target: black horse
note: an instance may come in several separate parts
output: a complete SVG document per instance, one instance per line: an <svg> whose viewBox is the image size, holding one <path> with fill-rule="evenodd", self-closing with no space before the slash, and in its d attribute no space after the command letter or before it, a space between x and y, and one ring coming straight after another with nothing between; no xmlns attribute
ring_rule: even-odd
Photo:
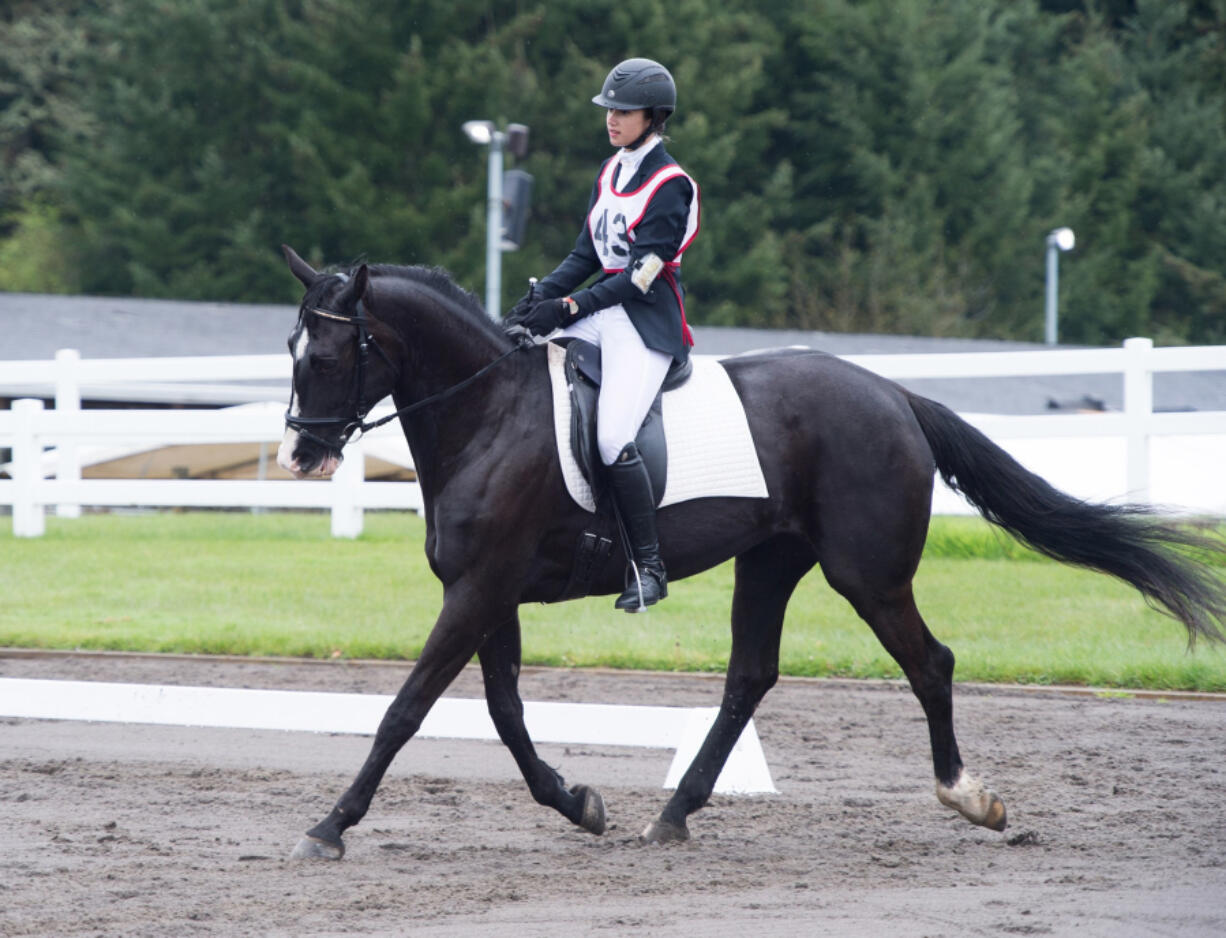
<svg viewBox="0 0 1226 938"><path fill-rule="evenodd" d="M1186 548L1223 552L1221 546L1152 516L1143 507L1090 505L1055 490L946 408L829 354L790 350L731 359L723 363L746 409L770 497L705 499L672 505L659 512L660 539L670 575L678 580L735 557L731 652L720 714L663 812L641 834L646 842L685 840L688 816L706 803L729 752L777 675L781 627L792 590L815 564L863 618L901 668L927 716L938 799L974 823L1002 831L1007 819L1003 801L964 770L951 721L954 655L930 633L916 606L911 587L927 534L935 469L993 522L1048 556L1118 576L1185 625L1189 636L1223 641L1226 589ZM424 501L428 563L445 587L441 613L410 675L384 715L364 766L326 818L306 833L293 855L340 859L343 831L361 821L392 758L418 729L430 708L475 653L480 661L490 716L537 800L595 835L605 831L604 801L590 786L566 787L560 775L537 756L524 724L517 684L521 646L519 604L559 599L568 585L575 546L589 516L566 493L555 447L550 385L543 348L517 348L471 296L438 269L364 265L343 273L318 273L286 246L289 269L307 287L289 344L293 355L293 396L279 462L300 477L326 475L338 466L343 447L373 404L391 394L413 457ZM621 592L624 560L615 552L595 575L592 593Z"/></svg>

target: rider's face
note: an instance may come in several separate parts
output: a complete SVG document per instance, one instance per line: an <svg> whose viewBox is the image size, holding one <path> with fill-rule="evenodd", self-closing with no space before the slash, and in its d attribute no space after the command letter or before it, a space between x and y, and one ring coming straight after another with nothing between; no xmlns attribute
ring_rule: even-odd
<svg viewBox="0 0 1226 938"><path fill-rule="evenodd" d="M642 135L649 125L650 121L647 109L627 110L608 109L606 113L606 127L608 132L610 144L617 147L623 147L632 143Z"/></svg>

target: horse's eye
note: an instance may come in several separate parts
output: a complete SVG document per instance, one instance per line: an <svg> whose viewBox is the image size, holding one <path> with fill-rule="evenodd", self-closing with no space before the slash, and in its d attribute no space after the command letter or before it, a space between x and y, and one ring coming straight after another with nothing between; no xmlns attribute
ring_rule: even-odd
<svg viewBox="0 0 1226 938"><path fill-rule="evenodd" d="M338 364L337 358L312 355L309 360L311 369L318 374L323 375L328 375L333 373L337 370Z"/></svg>

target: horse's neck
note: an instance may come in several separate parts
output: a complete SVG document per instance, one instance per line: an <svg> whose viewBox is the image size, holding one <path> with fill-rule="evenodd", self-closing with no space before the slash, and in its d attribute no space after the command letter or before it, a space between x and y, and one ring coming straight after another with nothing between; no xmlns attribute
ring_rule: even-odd
<svg viewBox="0 0 1226 938"><path fill-rule="evenodd" d="M505 405L509 392L494 390L507 380L495 364L507 349L494 336L467 321L460 312L447 309L444 304L432 303L427 312L420 312L397 330L407 350L407 361L401 366L401 380L395 394L397 408L416 406L420 409L401 420L424 493L429 495L449 472L449 467L464 461L464 453L480 435L481 426L498 419L497 410ZM452 394L448 393L488 366L495 366L490 374Z"/></svg>
<svg viewBox="0 0 1226 938"><path fill-rule="evenodd" d="M399 314L391 323L398 333L408 355L408 367L402 367L401 394L409 398L424 399L442 392L466 379L496 359L507 347L493 331L474 321L472 312L455 307L452 302L425 287L400 297L396 304Z"/></svg>
<svg viewBox="0 0 1226 938"><path fill-rule="evenodd" d="M463 469L488 458L490 437L503 423L516 401L516 390L509 371L500 375L496 367L491 373L454 395L440 400L402 418L401 423L424 500L428 508L449 481L461 475ZM408 404L397 397L397 407Z"/></svg>

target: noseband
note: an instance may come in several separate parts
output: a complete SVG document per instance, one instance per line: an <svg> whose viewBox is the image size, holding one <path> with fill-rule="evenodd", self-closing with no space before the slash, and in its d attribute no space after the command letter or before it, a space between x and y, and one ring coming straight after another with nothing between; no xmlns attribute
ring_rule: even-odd
<svg viewBox="0 0 1226 938"><path fill-rule="evenodd" d="M365 305L359 297L355 315L348 315L317 307L303 309L303 315L310 313L324 318L354 326L357 351L354 389L350 397L356 403L351 416L321 417L306 417L293 415L295 387L291 380L291 397L285 417L286 425L301 437L329 450L342 449L356 431L364 434L393 420L441 400L469 386L521 347L517 344L467 378L457 384L397 410L375 421L365 422L367 414L377 401L365 401L365 383L366 369L372 347L392 371L399 383L400 371L369 332ZM313 428L338 426L342 427L338 441L334 444L313 432Z"/></svg>

